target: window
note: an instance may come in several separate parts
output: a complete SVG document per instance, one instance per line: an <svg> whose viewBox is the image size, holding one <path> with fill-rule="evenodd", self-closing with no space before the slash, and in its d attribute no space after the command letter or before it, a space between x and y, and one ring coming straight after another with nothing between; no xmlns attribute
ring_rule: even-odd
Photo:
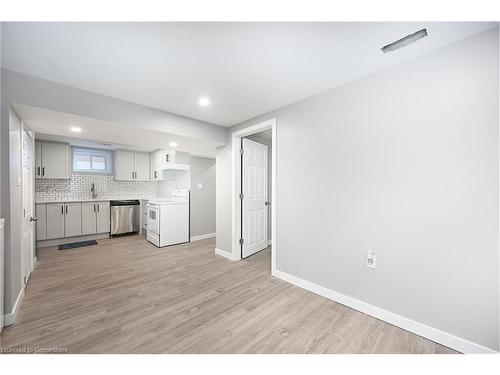
<svg viewBox="0 0 500 375"><path fill-rule="evenodd" d="M78 173L85 173L108 174L112 174L112 151L107 150L76 147L72 147L73 165L73 172Z"/></svg>

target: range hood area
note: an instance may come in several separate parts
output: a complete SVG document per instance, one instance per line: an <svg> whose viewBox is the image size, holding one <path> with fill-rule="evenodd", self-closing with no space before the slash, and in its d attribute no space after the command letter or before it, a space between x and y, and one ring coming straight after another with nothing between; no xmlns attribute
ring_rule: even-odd
<svg viewBox="0 0 500 375"><path fill-rule="evenodd" d="M173 150L159 150L150 154L151 170L151 180L164 180L169 171L190 171L191 158L190 153Z"/></svg>

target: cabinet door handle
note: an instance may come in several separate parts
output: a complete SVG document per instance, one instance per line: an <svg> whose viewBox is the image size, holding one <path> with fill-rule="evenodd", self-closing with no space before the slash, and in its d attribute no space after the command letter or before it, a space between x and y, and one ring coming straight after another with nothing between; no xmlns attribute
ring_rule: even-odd
<svg viewBox="0 0 500 375"><path fill-rule="evenodd" d="M64 214L64 205L61 206L62 212L61 212L63 216Z"/></svg>
<svg viewBox="0 0 500 375"><path fill-rule="evenodd" d="M94 207L94 212L96 212L96 204L94 202L94 206L93 209Z"/></svg>
<svg viewBox="0 0 500 375"><path fill-rule="evenodd" d="M68 214L68 205L66 205L66 214Z"/></svg>
<svg viewBox="0 0 500 375"><path fill-rule="evenodd" d="M169 154L166 154L166 162L169 162Z"/></svg>
<svg viewBox="0 0 500 375"><path fill-rule="evenodd" d="M37 175L40 176L41 174L41 168L39 167L37 167Z"/></svg>
<svg viewBox="0 0 500 375"><path fill-rule="evenodd" d="M45 176L45 167L42 167L42 176Z"/></svg>
<svg viewBox="0 0 500 375"><path fill-rule="evenodd" d="M97 212L99 212L100 206L99 208L100 204L97 204Z"/></svg>

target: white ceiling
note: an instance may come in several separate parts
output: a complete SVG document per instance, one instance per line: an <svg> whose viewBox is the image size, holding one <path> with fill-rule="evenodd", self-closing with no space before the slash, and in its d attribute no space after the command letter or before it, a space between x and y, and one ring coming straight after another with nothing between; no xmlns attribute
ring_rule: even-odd
<svg viewBox="0 0 500 375"><path fill-rule="evenodd" d="M14 109L23 120L36 134L37 139L66 142L76 145L90 147L113 149L120 148L149 152L160 149L170 149L170 142L177 142L177 150L188 152L193 155L214 158L216 154L216 144L212 142L186 137L179 136L163 132L141 128L95 119L18 104L13 104ZM73 125L82 128L82 133L74 133L70 129ZM111 146L104 146L98 143L109 143Z"/></svg>
<svg viewBox="0 0 500 375"><path fill-rule="evenodd" d="M3 66L12 70L209 122L226 127L415 57L495 26L498 23L3 23ZM426 26L429 36L406 48L386 55L380 52L380 47ZM213 105L203 109L196 103L200 96L209 96Z"/></svg>

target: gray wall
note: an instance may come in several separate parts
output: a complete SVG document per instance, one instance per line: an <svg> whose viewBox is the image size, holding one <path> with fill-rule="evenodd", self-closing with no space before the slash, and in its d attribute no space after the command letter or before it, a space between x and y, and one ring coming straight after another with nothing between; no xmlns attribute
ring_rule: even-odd
<svg viewBox="0 0 500 375"><path fill-rule="evenodd" d="M498 28L462 41L382 72L366 77L233 127L232 131L272 118L277 118L277 269L416 321L493 349L499 350L499 211L499 147L498 120L499 93ZM217 213L217 246L231 252L231 196L217 193ZM217 190L231 190L231 157L229 145L217 151ZM377 270L371 270L365 266L366 250L374 250L377 256Z"/></svg>
<svg viewBox="0 0 500 375"><path fill-rule="evenodd" d="M216 166L215 159L198 157L191 157L191 181L190 204L191 209L190 216L190 233L191 237L207 234L215 233L215 216L216 194L215 182L216 180ZM203 189L197 188L198 183L203 183Z"/></svg>
<svg viewBox="0 0 500 375"><path fill-rule="evenodd" d="M228 134L227 146L219 147L217 149L216 162L216 247L217 249L231 253L232 229L231 217L232 181L231 170L232 166L231 155L231 139Z"/></svg>

